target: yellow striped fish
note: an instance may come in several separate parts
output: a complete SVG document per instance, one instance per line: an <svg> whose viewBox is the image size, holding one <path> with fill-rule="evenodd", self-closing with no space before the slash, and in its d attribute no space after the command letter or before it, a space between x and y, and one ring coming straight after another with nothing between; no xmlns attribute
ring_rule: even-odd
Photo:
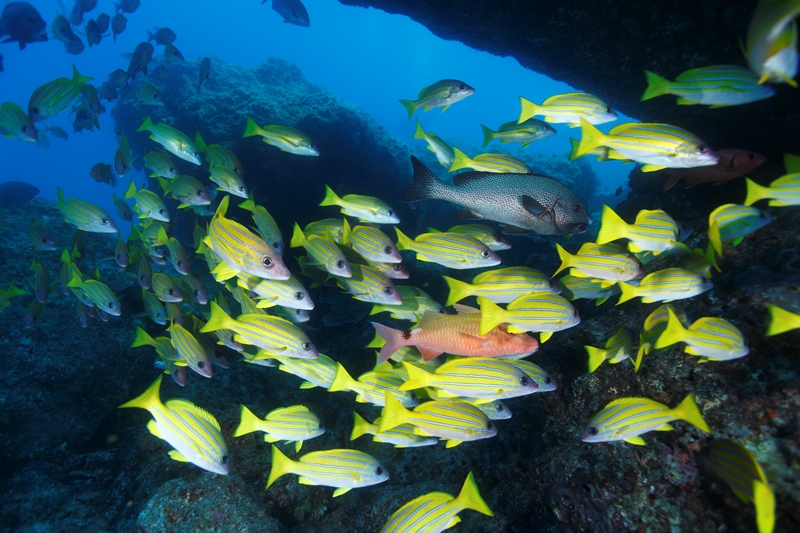
<svg viewBox="0 0 800 533"><path fill-rule="evenodd" d="M401 389L404 380L392 372L367 372L359 376L358 380L352 378L341 363L337 363L337 370L333 381L328 388L328 392L351 391L357 394L356 402L361 403L370 403L374 405L385 406L385 394L391 395L404 407L412 408L420 404L413 392L407 392Z"/></svg>
<svg viewBox="0 0 800 533"><path fill-rule="evenodd" d="M678 127L667 124L643 123L625 123L615 127L607 135L601 132L584 119L581 119L582 137L575 155L579 157L601 146L610 148L609 157L632 160L643 164L642 172L650 172L667 168L687 168L717 164L719 158L703 141L689 132Z"/></svg>
<svg viewBox="0 0 800 533"><path fill-rule="evenodd" d="M497 432L497 428L480 409L473 405L462 401L449 399L424 402L411 411L402 406L396 398L387 392L381 420L379 427L379 432L383 433L402 424L410 424L416 427L415 434L422 436L434 436L446 441L446 448L454 447L465 441L473 441L493 437Z"/></svg>
<svg viewBox="0 0 800 533"><path fill-rule="evenodd" d="M154 417L147 425L148 430L157 437L164 440L175 449L168 452L172 459L182 462L190 462L208 471L226 476L230 470L230 462L226 444L217 421L210 413L183 399L172 399L162 404L159 395L161 376L159 376L142 395L119 406L121 408L140 408L148 410Z"/></svg>
<svg viewBox="0 0 800 533"><path fill-rule="evenodd" d="M246 129L242 137L261 136L263 142L279 148L280 150L297 155L308 156L318 156L319 153L309 137L299 130L295 128L287 126L274 124L266 125L261 127L252 119L248 115Z"/></svg>
<svg viewBox="0 0 800 533"><path fill-rule="evenodd" d="M257 295L257 303L259 308L267 308L279 305L296 309L314 310L314 304L308 292L302 284L296 277L292 276L287 280L266 279L242 272L237 274L237 285Z"/></svg>
<svg viewBox="0 0 800 533"><path fill-rule="evenodd" d="M594 299L596 306L602 305L610 297L620 293L618 286L615 284L607 287L607 281L591 278L577 277L570 274L560 278L559 281L562 286L562 293L568 300L585 299Z"/></svg>
<svg viewBox="0 0 800 533"><path fill-rule="evenodd" d="M158 151L150 151L145 154L144 159L144 166L153 172L148 176L152 178L160 177L168 179L172 179L178 175L177 169L170 157L165 153Z"/></svg>
<svg viewBox="0 0 800 533"><path fill-rule="evenodd" d="M394 284L376 269L367 265L351 264L351 277L337 278L337 285L351 295L354 299L368 303L389 305L389 306L402 304L402 298Z"/></svg>
<svg viewBox="0 0 800 533"><path fill-rule="evenodd" d="M532 268L521 266L516 266L486 271L474 277L471 284L442 275L449 288L449 295L445 305L449 306L469 296L479 296L495 303L510 303L521 295L533 292L541 292L560 293L560 287L543 273Z"/></svg>
<svg viewBox="0 0 800 533"><path fill-rule="evenodd" d="M117 233L118 229L114 221L104 209L93 203L86 201L73 198L65 199L60 187L57 187L57 192L58 200L57 207L64 217L65 221L75 226L80 230L89 232L106 233Z"/></svg>
<svg viewBox="0 0 800 533"><path fill-rule="evenodd" d="M306 236L316 235L322 238L325 238L341 244L343 236L343 219L333 218L328 218L308 223L303 231Z"/></svg>
<svg viewBox="0 0 800 533"><path fill-rule="evenodd" d="M522 148L526 148L534 141L551 136L556 134L557 132L553 127L546 123L536 119L531 118L519 123L516 121L504 123L495 132L481 123L481 127L483 134L483 146L484 148L491 142L496 139L500 139L501 144L516 142L521 143Z"/></svg>
<svg viewBox="0 0 800 533"><path fill-rule="evenodd" d="M290 272L274 249L242 225L225 217L228 208L230 196L226 196L221 202L208 227L208 234L202 241L223 260L213 271L218 282L232 277L239 272L245 272L262 278L286 280L290 278Z"/></svg>
<svg viewBox="0 0 800 533"><path fill-rule="evenodd" d="M453 160L447 172L453 172L465 169L471 169L478 172L531 174L530 168L522 161L509 155L500 153L481 153L471 158L454 146L453 148L454 156Z"/></svg>
<svg viewBox="0 0 800 533"><path fill-rule="evenodd" d="M179 241L173 237L168 237L163 227L160 227L156 241L158 244L166 247L169 253L169 260L177 272L185 276L189 273L190 263L187 255Z"/></svg>
<svg viewBox="0 0 800 533"><path fill-rule="evenodd" d="M770 216L756 208L734 204L725 204L713 210L709 217L708 237L717 255L722 256L723 243L732 242L735 247L748 235L763 227L772 220Z"/></svg>
<svg viewBox="0 0 800 533"><path fill-rule="evenodd" d="M344 278L348 278L352 276L352 270L349 262L335 243L325 238L312 234L307 237L297 223L295 223L290 244L291 248L302 247L307 251L310 260L307 264L313 266L317 266L321 269L333 275Z"/></svg>
<svg viewBox="0 0 800 533"><path fill-rule="evenodd" d="M211 378L213 373L211 364L207 354L198 341L192 334L192 333L179 324L173 322L167 330L170 334L171 342L180 358L186 362L191 370L204 377Z"/></svg>
<svg viewBox="0 0 800 533"><path fill-rule="evenodd" d="M600 284L609 287L617 282L635 280L641 278L645 273L639 260L627 253L622 246L611 243L604 244L588 243L583 244L577 254L573 255L562 248L560 244L556 243L557 252L562 262L560 266L553 275L554 276L566 268L570 268L570 275L577 277L582 277L602 280Z"/></svg>
<svg viewBox="0 0 800 533"><path fill-rule="evenodd" d="M219 186L216 190L224 191L235 196L243 198L248 198L249 192L241 177L234 171L227 167L220 165L210 166L210 180Z"/></svg>
<svg viewBox="0 0 800 533"><path fill-rule="evenodd" d="M428 145L428 149L435 154L437 159L442 166L448 167L452 164L453 158L453 150L450 145L433 132L425 132L418 120L416 122L416 129L413 138L424 140Z"/></svg>
<svg viewBox="0 0 800 533"><path fill-rule="evenodd" d="M277 369L296 376L304 380L299 387L301 389L307 389L318 387L328 389L333 382L337 368L337 363L325 354L319 353L317 358L311 359L305 359L289 357L266 352L260 350L253 359L244 359L248 362L257 362L261 360L274 360L280 363Z"/></svg>
<svg viewBox="0 0 800 533"><path fill-rule="evenodd" d="M685 312L671 304L666 304L661 306L651 313L645 320L639 338L639 347L634 365L635 373L640 368L643 357L651 352L656 342L667 326L669 318L670 312L676 316L685 327L690 324L687 316Z"/></svg>
<svg viewBox="0 0 800 533"><path fill-rule="evenodd" d="M388 236L380 230L376 228L368 226L356 226L351 229L349 224L346 219L343 222L343 231L342 244L352 247L354 250L366 260L375 262L392 263L402 263L402 258L394 243L390 240Z"/></svg>
<svg viewBox="0 0 800 533"><path fill-rule="evenodd" d="M295 442L295 452L300 452L303 441L311 439L323 434L326 430L318 417L305 406L299 405L275 409L269 412L263 421L255 415L245 406L241 404L240 422L233 434L234 438L258 431L265 432L264 441L271 443L280 441Z"/></svg>
<svg viewBox="0 0 800 533"><path fill-rule="evenodd" d="M610 364L617 364L625 360L629 360L633 361L634 341L633 333L627 328L622 327L606 341L604 348L600 348L584 345L588 355L588 373L592 373L607 360Z"/></svg>
<svg viewBox="0 0 800 533"><path fill-rule="evenodd" d="M299 483L309 485L318 485L336 487L332 497L337 497L354 488L369 486L384 482L389 478L389 473L375 458L363 452L346 449L334 449L307 453L298 460L294 461L285 456L274 444L272 450L272 465L266 488L270 487L278 478L290 473L300 476Z"/></svg>
<svg viewBox="0 0 800 533"><path fill-rule="evenodd" d="M538 388L535 392L548 392L557 390L558 385L554 378L547 373L544 369L533 363L524 359L502 359L513 365L521 370L534 381ZM504 417L509 419L511 415ZM482 410L486 411L481 404Z"/></svg>
<svg viewBox="0 0 800 533"><path fill-rule="evenodd" d="M72 269L72 277L67 286L82 292L83 298L89 301L94 306L113 316L120 316L122 311L119 300L112 290L104 283L92 279L82 280L76 268Z"/></svg>
<svg viewBox="0 0 800 533"><path fill-rule="evenodd" d="M502 399L527 395L538 391L538 385L522 370L510 362L491 358L468 358L464 359L453 359L436 368L434 372L430 372L408 363L402 363L409 377L399 388L402 392L431 387L437 388L437 397L452 397L462 396L471 398Z"/></svg>
<svg viewBox="0 0 800 533"><path fill-rule="evenodd" d="M419 235L413 240L401 232L399 228L395 228L398 240L397 246L399 250L410 250L416 252L417 261L434 262L450 268L458 269L479 268L497 265L501 262L501 258L481 242L472 237L462 234L438 233L427 233Z"/></svg>
<svg viewBox="0 0 800 533"><path fill-rule="evenodd" d="M155 322L160 325L166 325L168 321L167 313L161 301L154 294L143 288L142 291L142 299L147 315Z"/></svg>
<svg viewBox="0 0 800 533"><path fill-rule="evenodd" d="M146 189L141 189L137 190L132 179L124 197L128 199L134 199L135 203L134 210L139 218L150 218L164 222L170 222L170 215L162 199L155 193Z"/></svg>
<svg viewBox="0 0 800 533"><path fill-rule="evenodd" d="M231 318L216 302L210 302L211 311L209 319L205 326L200 331L204 333L211 332L221 329L227 329L235 332L234 341L256 346L270 352L288 357L309 358L316 358L318 353L312 342L305 333L289 321L271 315L249 314L241 315L235 319Z"/></svg>
<svg viewBox="0 0 800 533"><path fill-rule="evenodd" d="M151 287L158 299L165 303L174 302L179 302L183 301L183 293L174 280L162 273L157 272L152 274L151 283Z"/></svg>
<svg viewBox="0 0 800 533"><path fill-rule="evenodd" d="M408 112L410 120L417 109L421 108L426 112L437 107L441 107L441 112L443 112L453 104L466 98L474 93L475 89L462 81L454 79L443 79L425 87L420 91L416 100L400 100L400 103L405 107Z"/></svg>
<svg viewBox="0 0 800 533"><path fill-rule="evenodd" d="M622 294L616 306L635 297L641 297L643 303L650 303L662 301L668 302L692 297L703 293L713 288L713 283L700 275L680 268L670 268L650 273L640 281L638 286L622 282L618 283Z"/></svg>
<svg viewBox="0 0 800 533"><path fill-rule="evenodd" d="M550 293L532 293L524 294L508 304L505 310L487 299L479 297L478 302L481 312L479 335L484 335L499 325L504 323L508 324L508 333L541 332L540 342L544 342L549 339L553 332L560 331L574 326L580 323L580 317L577 310L562 296Z"/></svg>
<svg viewBox="0 0 800 533"><path fill-rule="evenodd" d="M765 336L771 336L786 332L795 329L800 328L800 315L771 304L767 304L767 306L771 319Z"/></svg>
<svg viewBox="0 0 800 533"><path fill-rule="evenodd" d="M739 499L745 502L753 502L756 509L756 520L759 533L772 533L775 523L775 499L774 494L762 469L752 453L741 445L731 440L721 440L713 443L709 446L707 458L710 467L722 478L726 481Z"/></svg>
<svg viewBox="0 0 800 533"><path fill-rule="evenodd" d="M511 248L511 243L506 239L502 235L498 230L482 224L466 224L454 226L448 229L446 233L459 233L468 235L473 237L486 245L490 250L495 251L505 250ZM429 227L427 232L434 233L440 233L440 231Z"/></svg>
<svg viewBox="0 0 800 533"><path fill-rule="evenodd" d="M797 84L793 79L797 73L797 29L794 20L800 13L800 4L795 0L763 0L758 3L748 28L745 53L750 69L759 76L759 83L772 82L785 82L796 88Z"/></svg>
<svg viewBox="0 0 800 533"><path fill-rule="evenodd" d="M667 327L659 337L654 346L658 350L680 342L687 344L685 352L693 355L700 356L700 362L730 360L746 356L749 352L749 348L740 330L728 321L720 318L710 317L704 317L697 320L687 328L683 326L678 318L672 311L668 309L669 317Z"/></svg>
<svg viewBox="0 0 800 533"><path fill-rule="evenodd" d="M200 133L196 132L194 141L199 151L206 153L206 160L210 167L219 166L225 167L233 171L240 177L244 178L244 172L241 163L235 153L228 149L218 144L206 145Z"/></svg>
<svg viewBox="0 0 800 533"><path fill-rule="evenodd" d="M329 186L325 185L326 191L325 196L319 206L340 206L342 214L358 218L360 222L365 223L388 224L398 224L400 220L393 209L389 205L377 198L369 196L351 194L339 197Z"/></svg>
<svg viewBox="0 0 800 533"><path fill-rule="evenodd" d="M211 198L207 189L200 181L193 177L188 175L178 175L168 180L157 175L157 180L165 195L168 194L180 202L178 208L185 208L191 206L211 205Z"/></svg>
<svg viewBox="0 0 800 533"><path fill-rule="evenodd" d="M410 425L401 425L382 433L378 431L380 420L380 416L371 424L361 417L358 413L353 412L354 426L350 436L350 440L354 440L365 434L373 435L373 442L386 443L392 444L397 448L404 448L428 446L436 444L438 440L434 437L425 437L419 436L414 433L414 427Z"/></svg>
<svg viewBox="0 0 800 533"><path fill-rule="evenodd" d="M253 215L254 222L256 223L256 228L262 239L266 242L281 256L283 255L284 245L284 241L281 233L274 219L265 207L255 204L252 193L250 193L247 200L239 204L240 208L250 211Z"/></svg>
<svg viewBox="0 0 800 533"><path fill-rule="evenodd" d="M617 120L618 116L607 104L600 99L588 93L580 92L553 95L545 100L540 106L520 96L521 112L517 124L521 124L530 118L537 115L543 115L545 122L554 123L565 123L572 127L579 127L581 118L592 124L601 124Z"/></svg>
<svg viewBox="0 0 800 533"><path fill-rule="evenodd" d="M688 247L677 240L680 232L676 221L662 210L642 210L638 213L634 224L628 224L607 205L602 205L601 226L597 239L597 244L605 244L620 239L629 239L628 249L632 252L637 253L645 251L651 251L656 255L679 248L689 253Z"/></svg>
<svg viewBox="0 0 800 533"><path fill-rule="evenodd" d="M703 417L697 404L694 394L689 394L677 407L673 408L646 398L623 398L613 401L591 419L581 438L585 442L596 443L622 440L635 445L645 445L645 442L640 435L652 431L669 431L675 429L668 423L675 420L683 420L708 433L712 432Z"/></svg>
<svg viewBox="0 0 800 533"><path fill-rule="evenodd" d="M645 71L648 85L640 101L645 101L666 94L677 95L677 105L687 105L702 104L716 108L749 103L770 97L775 94L775 89L768 85L759 85L759 78L749 69L731 64L691 69L682 73L672 82L650 71Z"/></svg>
<svg viewBox="0 0 800 533"><path fill-rule="evenodd" d="M143 123L136 131L151 131L150 139L162 145L166 150L180 158L196 165L201 165L200 153L190 138L175 128L163 122L155 126L148 115Z"/></svg>
<svg viewBox="0 0 800 533"><path fill-rule="evenodd" d="M472 471L467 476L460 493L455 497L445 492L434 492L421 496L410 501L394 512L379 533L439 533L455 525L461 521L457 515L464 509L470 509L488 516L495 516L480 495Z"/></svg>
<svg viewBox="0 0 800 533"><path fill-rule="evenodd" d="M421 289L411 286L398 286L397 290L402 300L399 304L375 304L370 312L370 316L383 312L389 312L391 317L401 320L410 320L416 322L420 320L425 312L431 311L443 314L446 313L444 307L435 302L430 296Z"/></svg>

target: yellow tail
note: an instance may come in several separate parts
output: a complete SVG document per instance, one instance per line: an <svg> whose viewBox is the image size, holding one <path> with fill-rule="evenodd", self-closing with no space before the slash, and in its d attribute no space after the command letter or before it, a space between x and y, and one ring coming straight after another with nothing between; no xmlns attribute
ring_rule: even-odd
<svg viewBox="0 0 800 533"><path fill-rule="evenodd" d="M258 135L264 134L264 130L250 117L248 116L246 117L247 123L246 128L242 138Z"/></svg>
<svg viewBox="0 0 800 533"><path fill-rule="evenodd" d="M575 153L576 157L579 157L588 153L592 150L597 148L603 146L606 141L606 135L604 134L583 118L580 118L581 131L582 135L577 151Z"/></svg>
<svg viewBox="0 0 800 533"><path fill-rule="evenodd" d="M771 320L766 333L766 336L771 336L795 329L800 328L800 315L790 312L771 304L766 304L771 316Z"/></svg>
<svg viewBox="0 0 800 533"><path fill-rule="evenodd" d="M428 136L422 127L418 119L416 122L416 127L415 132L413 136L413 138L418 139L420 139L424 140L428 138Z"/></svg>
<svg viewBox="0 0 800 533"><path fill-rule="evenodd" d="M687 396L677 407L672 410L672 413L675 418L683 420L693 425L703 431L708 433L712 432L707 423L703 418L696 401L695 395L692 393Z"/></svg>
<svg viewBox="0 0 800 533"><path fill-rule="evenodd" d="M393 395L386 391L385 396L385 406L383 410L378 432L383 433L407 422L409 412Z"/></svg>
<svg viewBox="0 0 800 533"><path fill-rule="evenodd" d="M262 420L255 415L244 405L240 405L240 422L233 434L234 437L238 437L244 435L260 430Z"/></svg>
<svg viewBox="0 0 800 533"><path fill-rule="evenodd" d="M589 373L592 373L606 360L607 350L590 346L583 346L586 350L589 357L588 362L588 369Z"/></svg>
<svg viewBox="0 0 800 533"><path fill-rule="evenodd" d="M211 332L223 329L231 329L234 324L234 320L215 302L213 300L210 304L210 315L209 319L199 332L204 333Z"/></svg>
<svg viewBox="0 0 800 533"><path fill-rule="evenodd" d="M145 331L140 327L136 326L136 335L134 340L130 347L138 347L147 345L150 346L156 346L157 342Z"/></svg>
<svg viewBox="0 0 800 533"><path fill-rule="evenodd" d="M570 150L569 161L574 160L580 157L582 157L577 155L577 153L580 143L581 142L576 139L572 138L570 138L571 152Z"/></svg>
<svg viewBox="0 0 800 533"><path fill-rule="evenodd" d="M256 212L256 205L253 197L253 193L251 192L246 200L239 204L238 204L241 209L247 210L251 212Z"/></svg>
<svg viewBox="0 0 800 533"><path fill-rule="evenodd" d="M561 260L561 264L552 277L554 277L562 271L567 268L571 266L573 256L557 243L556 244L557 252Z"/></svg>
<svg viewBox="0 0 800 533"><path fill-rule="evenodd" d="M155 127L152 122L151 118L148 115L140 127L136 130L137 132L146 131L151 131L156 128Z"/></svg>
<svg viewBox="0 0 800 533"><path fill-rule="evenodd" d="M286 474L291 473L294 462L286 456L274 445L272 445L272 461L271 468L266 487L267 489L279 478Z"/></svg>
<svg viewBox="0 0 800 533"><path fill-rule="evenodd" d="M617 283L621 293L620 297L616 305L619 305L638 296L639 289L637 286L634 286L621 281Z"/></svg>
<svg viewBox="0 0 800 533"><path fill-rule="evenodd" d="M295 222L293 229L293 233L290 242L290 248L303 247L308 241L299 225Z"/></svg>
<svg viewBox="0 0 800 533"><path fill-rule="evenodd" d="M770 191L768 187L761 186L753 181L749 178L745 178L747 187L747 192L744 204L745 206L749 206L763 199L768 198Z"/></svg>
<svg viewBox="0 0 800 533"><path fill-rule="evenodd" d="M668 308L668 314L669 316L668 323L666 328L655 342L654 348L659 349L665 348L684 340L686 335L687 330L683 326L680 321L672 310L673 309Z"/></svg>
<svg viewBox="0 0 800 533"><path fill-rule="evenodd" d="M471 168L473 161L465 154L457 148L458 147L453 146L454 158L448 172L453 172L458 170L467 168Z"/></svg>
<svg viewBox="0 0 800 533"><path fill-rule="evenodd" d="M484 298L480 297L477 300L479 305L481 314L479 335L483 336L505 321L505 317L506 311L493 302Z"/></svg>
<svg viewBox="0 0 800 533"><path fill-rule="evenodd" d="M399 388L400 391L406 391L428 387L428 377L431 374L423 369L409 363L403 362L402 364L407 373L408 378Z"/></svg>
<svg viewBox="0 0 800 533"><path fill-rule="evenodd" d="M321 206L325 206L340 205L342 199L327 185L325 185L325 197L319 205Z"/></svg>
<svg viewBox="0 0 800 533"><path fill-rule="evenodd" d="M601 217L601 226L598 235L597 244L603 244L617 240L626 237L629 227L627 223L607 205L603 205Z"/></svg>
<svg viewBox="0 0 800 533"><path fill-rule="evenodd" d="M483 147L485 148L495 137L495 132L486 126L481 124L483 135Z"/></svg>
<svg viewBox="0 0 800 533"><path fill-rule="evenodd" d="M341 364L337 362L337 368L334 379L328 389L329 392L333 392L351 390L355 381Z"/></svg>
<svg viewBox="0 0 800 533"><path fill-rule="evenodd" d="M417 102L414 100L404 100L402 99L398 101L406 108L409 116L409 119L411 119L417 108Z"/></svg>
<svg viewBox="0 0 800 533"><path fill-rule="evenodd" d="M521 110L520 115L518 121L518 125L524 122L535 115L539 114L540 106L528 100L523 97L519 97L521 106Z"/></svg>
<svg viewBox="0 0 800 533"><path fill-rule="evenodd" d="M654 73L646 70L645 73L648 85L640 100L640 101L644 101L666 94L670 94L670 82Z"/></svg>
<svg viewBox="0 0 800 533"><path fill-rule="evenodd" d="M155 409L163 405L160 400L159 393L162 375L159 375L153 383L139 396L119 406L118 408L141 408L152 412Z"/></svg>
<svg viewBox="0 0 800 533"><path fill-rule="evenodd" d="M353 429L350 436L351 441L356 439L365 434L369 433L369 429L373 426L369 423L362 417L356 412L353 412L353 416L354 424Z"/></svg>
<svg viewBox="0 0 800 533"><path fill-rule="evenodd" d="M125 199L129 199L134 197L137 191L137 190L133 181L132 179L130 183L130 184L124 195Z"/></svg>
<svg viewBox="0 0 800 533"><path fill-rule="evenodd" d="M470 509L481 513L488 516L495 516L480 494L472 472L469 473L458 496L454 499L455 509Z"/></svg>
<svg viewBox="0 0 800 533"><path fill-rule="evenodd" d="M449 294L445 306L450 306L459 301L471 295L471 290L472 286L468 283L446 276L441 276L446 282L449 288Z"/></svg>
<svg viewBox="0 0 800 533"><path fill-rule="evenodd" d="M350 245L352 240L352 230L346 218L343 218L343 227L342 244L346 245ZM333 242L333 240L331 237L330 241Z"/></svg>
<svg viewBox="0 0 800 533"><path fill-rule="evenodd" d="M775 497L773 491L766 482L755 480L753 482L753 500L756 511L757 527L759 533L772 533L775 525Z"/></svg>
<svg viewBox="0 0 800 533"><path fill-rule="evenodd" d="M414 245L415 241L403 234L400 229L395 226L395 228L397 239L397 250L414 250Z"/></svg>

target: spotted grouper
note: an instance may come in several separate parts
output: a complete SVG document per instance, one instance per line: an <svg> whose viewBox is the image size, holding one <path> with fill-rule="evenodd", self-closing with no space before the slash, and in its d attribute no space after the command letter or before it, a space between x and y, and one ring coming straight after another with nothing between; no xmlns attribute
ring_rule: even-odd
<svg viewBox="0 0 800 533"><path fill-rule="evenodd" d="M405 203L429 199L445 200L463 206L455 218L492 220L505 225L503 233L510 234L536 233L542 235L551 235L581 233L586 231L591 221L581 201L567 186L551 178L536 174L468 172L455 175L452 186L440 180L419 159L411 157L414 173L412 183L402 198Z"/></svg>

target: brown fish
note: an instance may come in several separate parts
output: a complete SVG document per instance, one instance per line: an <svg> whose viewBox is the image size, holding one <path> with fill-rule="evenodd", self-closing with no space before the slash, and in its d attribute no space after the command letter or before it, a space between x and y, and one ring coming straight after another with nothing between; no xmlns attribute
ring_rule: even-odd
<svg viewBox="0 0 800 533"><path fill-rule="evenodd" d="M711 166L687 168L672 168L664 170L669 178L663 186L664 191L668 190L684 177L684 184L687 189L702 183L713 182L717 185L721 185L733 179L747 175L758 167L766 160L765 156L759 153L740 149L726 149L715 151L719 157L718 164Z"/></svg>
<svg viewBox="0 0 800 533"><path fill-rule="evenodd" d="M113 166L101 162L94 165L90 171L90 175L95 181L108 184L113 187L117 187L117 179L113 171Z"/></svg>

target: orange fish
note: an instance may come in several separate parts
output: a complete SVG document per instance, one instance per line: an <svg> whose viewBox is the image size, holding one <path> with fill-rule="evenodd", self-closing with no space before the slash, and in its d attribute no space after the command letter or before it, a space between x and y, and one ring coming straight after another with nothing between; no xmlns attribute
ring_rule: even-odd
<svg viewBox="0 0 800 533"><path fill-rule="evenodd" d="M759 153L740 149L726 149L715 151L719 158L718 164L711 166L687 168L680 168L665 169L668 179L662 188L665 192L685 177L685 189L707 182L714 182L718 185L724 184L733 179L747 175L758 167L766 160L765 156Z"/></svg>
<svg viewBox="0 0 800 533"><path fill-rule="evenodd" d="M378 323L372 323L380 337L386 341L379 354L379 362L384 362L402 346L414 346L419 349L425 360L431 360L443 353L472 357L493 357L507 355L518 355L534 353L538 348L538 341L527 334L510 334L504 325L497 326L484 336L479 335L480 323L480 310L455 303L458 315L445 315L429 311L425 313L415 329L403 331L393 329Z"/></svg>

